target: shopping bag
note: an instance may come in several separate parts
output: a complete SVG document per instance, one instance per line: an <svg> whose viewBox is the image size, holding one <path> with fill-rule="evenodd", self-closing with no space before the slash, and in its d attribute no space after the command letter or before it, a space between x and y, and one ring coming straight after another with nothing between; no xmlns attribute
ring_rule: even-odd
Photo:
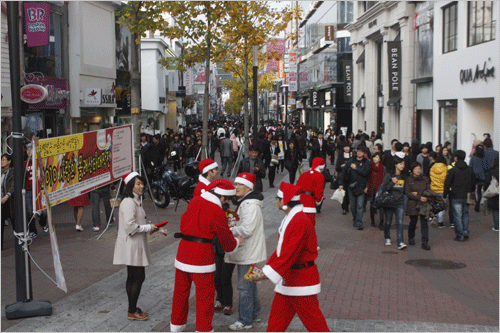
<svg viewBox="0 0 500 333"><path fill-rule="evenodd" d="M342 204L345 194L345 190L341 189L337 189L333 194L331 198L333 200L337 201Z"/></svg>
<svg viewBox="0 0 500 333"><path fill-rule="evenodd" d="M303 169L302 165L299 165L298 170L299 172L299 176L302 175L303 171Z"/></svg>
<svg viewBox="0 0 500 333"><path fill-rule="evenodd" d="M251 282L257 282L262 280L267 279L261 268L254 264L252 264L250 268L246 274L245 273L244 279Z"/></svg>

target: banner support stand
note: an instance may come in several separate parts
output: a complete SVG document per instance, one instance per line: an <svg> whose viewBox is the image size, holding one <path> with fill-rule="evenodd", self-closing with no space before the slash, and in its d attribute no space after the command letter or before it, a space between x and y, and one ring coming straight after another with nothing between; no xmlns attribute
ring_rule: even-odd
<svg viewBox="0 0 500 333"><path fill-rule="evenodd" d="M96 240L99 240L104 233L108 230L110 224L114 217L113 213L116 205L116 201L119 195L122 183L123 183L123 178L120 178L118 188L113 205L111 212L110 217L108 221L107 225L105 229L99 236Z"/></svg>

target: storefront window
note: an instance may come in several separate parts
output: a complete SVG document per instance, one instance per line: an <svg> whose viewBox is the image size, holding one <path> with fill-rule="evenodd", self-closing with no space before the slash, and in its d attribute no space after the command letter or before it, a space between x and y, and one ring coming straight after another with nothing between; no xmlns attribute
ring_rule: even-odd
<svg viewBox="0 0 500 333"><path fill-rule="evenodd" d="M34 47L27 47L26 41L24 45L25 65L25 71L28 73L39 72L48 77L63 78L62 53L62 36L61 21L62 17L61 14L50 11L50 28L49 45Z"/></svg>
<svg viewBox="0 0 500 333"><path fill-rule="evenodd" d="M452 151L456 151L457 147L457 107L440 107L440 117L441 121L440 128L440 143L443 144L448 141L452 144Z"/></svg>

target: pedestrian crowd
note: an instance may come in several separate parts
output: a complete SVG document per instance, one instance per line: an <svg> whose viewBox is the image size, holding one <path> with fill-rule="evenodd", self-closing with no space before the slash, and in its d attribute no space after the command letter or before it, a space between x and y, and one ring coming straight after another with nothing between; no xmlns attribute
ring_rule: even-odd
<svg viewBox="0 0 500 333"><path fill-rule="evenodd" d="M382 229L384 246L392 246L391 227L394 219L396 227L396 245L399 251L416 244L416 228L420 225L421 249L430 250L429 223L444 229L444 216L448 210L450 228L454 228L456 242L469 240L469 205L493 217L493 231L499 231L499 154L488 135L475 143L468 157L464 150L455 150L450 142L435 145L414 140L410 144L396 139L384 150L381 133L368 135L359 129L357 134L305 126L266 122L260 124L258 132L249 134L250 143L247 150L243 125L240 120L223 119L209 124L207 145L202 147L202 131L199 122L175 130L167 129L164 135L141 133L141 158L145 172L144 178L135 171L124 178L125 187L119 209L119 225L113 264L127 266L126 292L128 299L127 317L131 320L147 320L149 315L137 306L142 283L145 279L145 267L152 263L146 235L158 231L159 227L147 223L141 200L146 185L158 167L171 166L176 174L182 173L184 165L197 160L200 174L194 194L181 218L180 231L173 236L180 239L175 261L175 282L170 327L171 331L184 331L188 319L191 284L195 284L196 302L196 331L211 331L214 312L220 311L227 315L233 315L233 298L232 275L236 269L239 296L238 317L229 330L243 330L252 328L254 323L261 321L261 309L256 282L267 279L276 285L267 331L285 331L296 313L309 331L329 331L318 301L321 285L316 260L319 250L315 228L316 220L324 202L324 190L327 185L341 195L339 208L343 215L351 214L353 227L361 232L365 227L363 216L368 206L371 227ZM278 209L284 212L275 251L267 258L263 211L263 181L267 178L270 188L275 188L275 176L287 170L290 182L280 182L275 198ZM115 188L106 186L91 193L68 201L74 208L76 230L80 232L84 206L93 203L93 231L99 231L99 201L104 200L107 220L112 218L109 205L110 191L116 194ZM10 155L4 154L2 158L2 245L5 220L12 216L13 174ZM26 192L31 190L30 148L26 145ZM406 244L403 229L405 215L410 216ZM39 224L46 231L46 218L40 213ZM35 221L30 224L30 232L36 236ZM33 208L29 205L27 216L34 217ZM217 151L220 155L221 166L214 160ZM255 265L266 261L262 268Z"/></svg>

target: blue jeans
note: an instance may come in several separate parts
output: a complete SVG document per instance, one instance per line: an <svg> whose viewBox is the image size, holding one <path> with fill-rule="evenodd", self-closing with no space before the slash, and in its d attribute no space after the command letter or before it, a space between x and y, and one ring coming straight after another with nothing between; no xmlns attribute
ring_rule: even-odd
<svg viewBox="0 0 500 333"><path fill-rule="evenodd" d="M452 199L453 214L454 218L455 226L455 234L459 239L463 239L464 237L469 235L469 227L468 229L469 221L469 208L466 203L466 199Z"/></svg>
<svg viewBox="0 0 500 333"><path fill-rule="evenodd" d="M407 211L407 207L409 199L408 196L404 195L404 212L405 212Z"/></svg>
<svg viewBox="0 0 500 333"><path fill-rule="evenodd" d="M365 194L364 193L358 196L354 196L351 191L352 190L348 189L349 201L350 204L354 222L354 226L357 227L363 226L362 217L363 217L364 201Z"/></svg>
<svg viewBox="0 0 500 333"><path fill-rule="evenodd" d="M444 214L445 216L446 209L442 211L437 214L438 223L444 223ZM437 193L437 195L441 198L443 198L443 193Z"/></svg>
<svg viewBox="0 0 500 333"><path fill-rule="evenodd" d="M239 316L238 321L246 325L252 324L254 318L258 318L260 314L261 308L257 290L257 286L255 282L250 282L244 279L244 275L247 273L251 266L252 265L241 265L237 264L238 276L239 304Z"/></svg>
<svg viewBox="0 0 500 333"><path fill-rule="evenodd" d="M494 228L498 230L499 228L499 210L491 210L491 211L493 218L494 224Z"/></svg>
<svg viewBox="0 0 500 333"><path fill-rule="evenodd" d="M384 239L390 239L390 229L393 215L395 214L395 217L397 229L397 244L404 243L403 229L404 207L404 202L396 208L384 208L385 215L384 230Z"/></svg>

